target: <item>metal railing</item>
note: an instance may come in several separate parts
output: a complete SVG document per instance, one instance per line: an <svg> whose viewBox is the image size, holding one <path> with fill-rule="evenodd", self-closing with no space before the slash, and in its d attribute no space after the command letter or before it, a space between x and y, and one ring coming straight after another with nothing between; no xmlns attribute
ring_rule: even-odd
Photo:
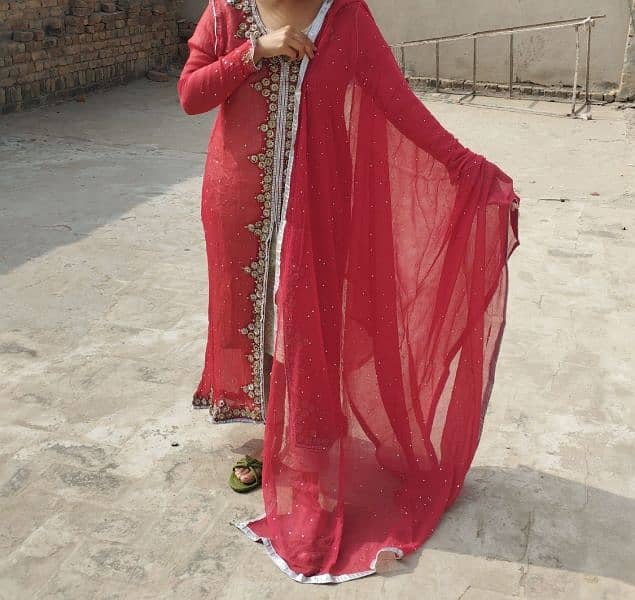
<svg viewBox="0 0 635 600"><path fill-rule="evenodd" d="M477 93L477 70L478 48L477 42L479 38L503 36L509 36L509 71L508 90L509 98L513 98L514 60L514 35L518 33L559 28L574 27L576 34L576 56L572 95L571 101L572 105L571 111L567 116L590 118L591 114L590 89L591 41L591 33L596 21L607 17L604 15L596 15L583 18L556 21L513 27L480 31L468 33L409 41L391 45L392 49L397 49L400 53L399 64L405 75L405 48L433 44L435 45L436 72L436 91L440 92L440 44L469 39L473 40L472 92L463 96L459 101L475 97ZM580 54L580 27L586 27L587 33L585 96L585 102L580 108L576 108Z"/></svg>

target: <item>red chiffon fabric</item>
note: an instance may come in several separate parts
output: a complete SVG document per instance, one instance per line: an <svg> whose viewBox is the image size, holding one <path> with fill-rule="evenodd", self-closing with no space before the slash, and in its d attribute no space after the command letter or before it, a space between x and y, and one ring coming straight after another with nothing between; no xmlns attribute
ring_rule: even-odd
<svg viewBox="0 0 635 600"><path fill-rule="evenodd" d="M505 324L508 283L507 261L518 244L518 199L510 178L491 162L461 145L412 93L364 1L333 0L316 35L317 54L299 74L297 121L291 152L281 220L281 263L277 291L275 353L266 413L263 480L264 515L238 526L252 539L262 541L275 564L296 581L318 583L339 582L373 573L378 554L386 549L400 558L421 546L459 494L479 442ZM226 174L227 161L241 162L241 156L218 154L213 177L225 183L222 210L240 220L249 207L233 198L231 190L250 184L240 166ZM240 262L240 228L213 227L207 239L211 275L216 262ZM209 291L218 298L217 337L235 333L232 299L250 291L232 280L219 278ZM230 125L241 131L248 118L246 109ZM221 369L238 369L223 353Z"/></svg>

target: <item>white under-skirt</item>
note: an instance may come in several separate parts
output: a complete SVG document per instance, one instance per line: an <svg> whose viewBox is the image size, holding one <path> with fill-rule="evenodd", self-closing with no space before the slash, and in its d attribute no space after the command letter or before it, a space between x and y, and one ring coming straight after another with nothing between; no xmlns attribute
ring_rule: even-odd
<svg viewBox="0 0 635 600"><path fill-rule="evenodd" d="M276 241L278 232L278 228L274 228L270 248L268 268L267 295L265 309L265 330L264 349L266 353L273 356L274 352L274 294L275 274L280 266L280 262L278 254L276 251Z"/></svg>

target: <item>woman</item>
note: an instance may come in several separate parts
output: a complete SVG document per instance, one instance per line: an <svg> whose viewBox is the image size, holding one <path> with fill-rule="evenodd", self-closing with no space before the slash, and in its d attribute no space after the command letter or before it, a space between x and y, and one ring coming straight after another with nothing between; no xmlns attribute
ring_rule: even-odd
<svg viewBox="0 0 635 600"><path fill-rule="evenodd" d="M378 554L387 550L399 558L417 549L429 537L444 512L458 496L479 441L505 323L508 259L518 244L518 200L510 178L494 164L464 147L437 121L411 91L364 0L210 0L189 42L190 54L177 86L182 107L190 115L221 107L210 140L202 190L201 214L205 233L209 273L209 334L203 374L193 401L196 407L209 407L214 422L265 422L262 479L265 514L238 526L253 540L261 541L277 566L298 582L340 582L374 573ZM233 471L247 486L259 483L259 463Z"/></svg>

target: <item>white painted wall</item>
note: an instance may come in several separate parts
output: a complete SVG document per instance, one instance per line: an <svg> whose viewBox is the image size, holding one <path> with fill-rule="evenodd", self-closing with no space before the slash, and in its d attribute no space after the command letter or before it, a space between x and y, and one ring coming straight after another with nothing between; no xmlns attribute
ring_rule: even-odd
<svg viewBox="0 0 635 600"><path fill-rule="evenodd" d="M603 14L608 15L593 28L592 45L591 81L593 89L611 89L617 87L621 75L632 0L367 0L386 38L390 43L447 35ZM544 84L572 83L575 54L575 34L573 29L521 33L515 36L515 80ZM479 80L505 82L509 77L508 54L508 37L495 39L490 38L479 41ZM441 45L441 77L471 79L472 67L472 40ZM435 71L434 46L430 45L423 48L406 49L406 66L413 74L433 76ZM582 38L582 56L585 56L586 38Z"/></svg>
<svg viewBox="0 0 635 600"><path fill-rule="evenodd" d="M617 87L622 71L632 0L367 0L386 38L392 43L403 41L482 30L603 14L608 16L593 29L591 78L593 90L607 90ZM573 29L517 34L515 41L515 80L544 84L571 84L575 57L575 35ZM479 80L505 82L508 78L508 38L490 39L479 41ZM472 65L472 41L463 41L441 46L441 77L471 79ZM406 53L407 68L414 74L433 76L435 71L434 46L422 48L408 49ZM208 0L183 0L180 17L196 22ZM586 47L586 39L582 38L582 58Z"/></svg>

